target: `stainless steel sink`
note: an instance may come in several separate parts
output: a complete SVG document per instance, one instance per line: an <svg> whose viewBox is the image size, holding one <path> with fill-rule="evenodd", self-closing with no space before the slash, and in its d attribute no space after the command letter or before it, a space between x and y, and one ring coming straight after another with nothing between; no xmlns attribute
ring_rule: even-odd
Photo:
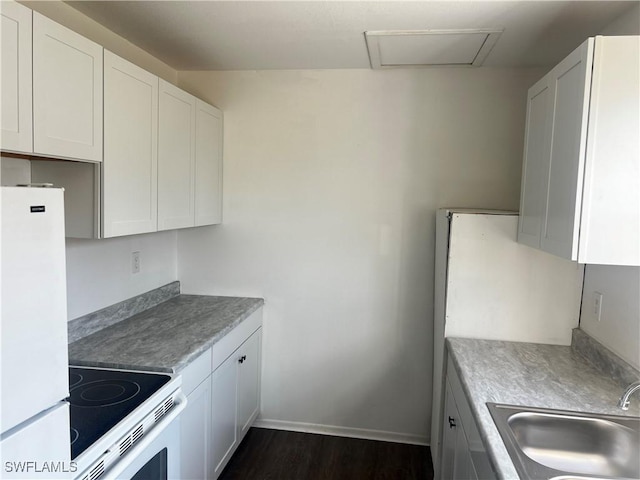
<svg viewBox="0 0 640 480"><path fill-rule="evenodd" d="M561 480L575 479L582 475L604 479L613 478L640 479L640 418L570 412L564 411L487 403L489 409L518 472L524 478L541 478Z"/></svg>

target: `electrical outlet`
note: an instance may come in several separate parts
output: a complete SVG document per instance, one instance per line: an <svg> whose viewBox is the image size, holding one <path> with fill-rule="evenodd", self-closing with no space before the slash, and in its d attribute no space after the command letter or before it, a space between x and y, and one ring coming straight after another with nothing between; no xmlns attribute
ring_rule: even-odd
<svg viewBox="0 0 640 480"><path fill-rule="evenodd" d="M136 252L132 252L132 266L131 264L133 274L136 274L140 272L140 252L138 251L134 251Z"/></svg>
<svg viewBox="0 0 640 480"><path fill-rule="evenodd" d="M601 320L602 303L603 299L603 295L599 292L594 292L593 295L593 313L595 316L598 322L602 321Z"/></svg>

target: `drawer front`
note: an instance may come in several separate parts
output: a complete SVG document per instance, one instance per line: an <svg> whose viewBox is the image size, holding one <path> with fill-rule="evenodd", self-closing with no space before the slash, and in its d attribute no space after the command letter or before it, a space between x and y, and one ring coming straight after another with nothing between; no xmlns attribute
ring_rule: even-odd
<svg viewBox="0 0 640 480"><path fill-rule="evenodd" d="M212 347L212 356L211 371L214 371L258 329L262 326L262 308L259 308L226 335Z"/></svg>
<svg viewBox="0 0 640 480"><path fill-rule="evenodd" d="M211 375L211 348L210 348L202 354L181 371L180 373L182 377L182 391L188 396L205 380Z"/></svg>

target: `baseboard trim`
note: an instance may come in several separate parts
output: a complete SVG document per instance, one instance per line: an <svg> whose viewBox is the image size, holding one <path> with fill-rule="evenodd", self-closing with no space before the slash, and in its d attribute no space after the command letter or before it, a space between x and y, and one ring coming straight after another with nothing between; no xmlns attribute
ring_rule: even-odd
<svg viewBox="0 0 640 480"><path fill-rule="evenodd" d="M321 434L345 437L409 444L425 446L429 445L428 438L423 436L384 431L344 427L307 423L265 419L259 418L253 423L253 427L308 433Z"/></svg>

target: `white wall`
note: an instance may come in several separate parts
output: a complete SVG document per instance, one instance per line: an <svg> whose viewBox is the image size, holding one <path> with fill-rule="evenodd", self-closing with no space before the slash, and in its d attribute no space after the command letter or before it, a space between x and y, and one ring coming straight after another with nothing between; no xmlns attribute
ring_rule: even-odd
<svg viewBox="0 0 640 480"><path fill-rule="evenodd" d="M640 35L640 3L636 2L630 2L633 6L626 12L621 15L602 30L601 35Z"/></svg>
<svg viewBox="0 0 640 480"><path fill-rule="evenodd" d="M484 69L362 70L230 72L179 72L179 84L224 110L224 223L218 226L178 232L178 273L184 293L260 296L266 299L265 312L262 418L270 425L426 442L430 429L435 209L442 206L459 206L518 209L526 90L540 75L540 71Z"/></svg>
<svg viewBox="0 0 640 480"><path fill-rule="evenodd" d="M625 267L594 265L587 265L585 271L585 280L581 313L580 327L587 333L627 361L636 368L640 370L640 267ZM600 292L603 296L601 315L602 320L598 321L594 306L594 292Z"/></svg>
<svg viewBox="0 0 640 480"><path fill-rule="evenodd" d="M0 185L7 186L12 186L20 184L26 184L31 183L31 172L30 161L26 159L16 158L1 156L0 159Z"/></svg>
<svg viewBox="0 0 640 480"><path fill-rule="evenodd" d="M583 330L634 366L640 370L640 267L623 267L596 265L588 265L585 270L585 282L583 292L580 326ZM611 35L640 34L640 4L636 3L634 8L614 21L603 30L602 34ZM603 294L601 320L598 321L594 311L594 292Z"/></svg>
<svg viewBox="0 0 640 480"><path fill-rule="evenodd" d="M70 320L140 294L167 284L177 279L177 233L173 231L100 240L67 239L66 243L68 318ZM140 273L132 274L131 255L135 250L140 252Z"/></svg>

